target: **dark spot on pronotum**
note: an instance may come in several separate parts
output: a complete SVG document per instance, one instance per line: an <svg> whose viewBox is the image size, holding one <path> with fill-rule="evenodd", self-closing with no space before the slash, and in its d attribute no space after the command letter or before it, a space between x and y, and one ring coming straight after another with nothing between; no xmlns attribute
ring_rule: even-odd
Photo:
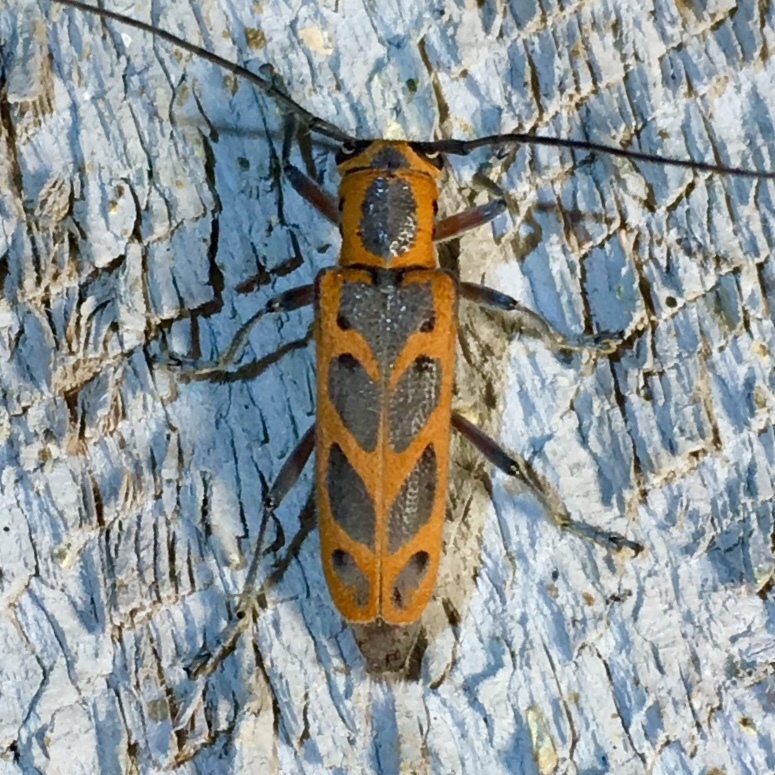
<svg viewBox="0 0 775 775"><path fill-rule="evenodd" d="M364 247L371 253L388 261L407 252L415 242L418 228L417 215L417 205L412 189L406 181L386 174L375 177L368 187L363 198L358 231ZM404 158L393 149L385 149L371 162L374 167L380 160L383 169L398 169L407 164Z"/></svg>

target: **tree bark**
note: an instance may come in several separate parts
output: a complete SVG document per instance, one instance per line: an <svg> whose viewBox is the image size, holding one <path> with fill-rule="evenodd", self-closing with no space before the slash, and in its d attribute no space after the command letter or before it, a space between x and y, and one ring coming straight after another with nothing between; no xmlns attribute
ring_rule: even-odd
<svg viewBox="0 0 775 775"><path fill-rule="evenodd" d="M616 331L622 340L613 356L562 355L516 334L507 317L461 307L457 405L470 418L550 480L574 517L640 541L644 553L612 555L543 521L537 503L458 440L450 474L449 517L437 596L424 616L426 646L403 679L381 680L367 674L353 635L329 601L313 530L277 583L264 590L263 609L216 672L197 684L184 671L202 645L212 646L243 586L268 485L314 417L314 361L305 337L309 310L269 317L254 329L243 361L260 359L253 379L187 381L163 363L169 355L214 360L243 323L276 293L306 283L337 260L338 233L293 192L280 171L282 118L274 102L215 67L145 34L49 3L11 0L0 16L0 773L151 773L176 765L182 772L545 773L762 773L775 771L773 548L775 268L772 257L775 184L526 146L452 160L439 205L444 215L505 193L508 214L440 250L444 266L517 297L566 334ZM404 135L419 140L518 131L591 140L676 157L775 171L775 11L767 3L473 3L253 3L224 0L188 4L125 0L108 6L159 26L254 70L269 62L297 102L360 138ZM308 469L277 513L287 547L292 543L312 480ZM335 193L338 178L331 150L319 144L293 161L313 161L326 189ZM181 730L172 728L184 705L191 710ZM282 360L266 357L289 344Z"/></svg>

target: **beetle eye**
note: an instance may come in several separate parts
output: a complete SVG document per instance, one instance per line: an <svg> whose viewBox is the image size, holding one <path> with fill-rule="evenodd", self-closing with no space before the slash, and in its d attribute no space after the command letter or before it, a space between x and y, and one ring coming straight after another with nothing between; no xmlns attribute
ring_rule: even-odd
<svg viewBox="0 0 775 775"><path fill-rule="evenodd" d="M363 141L351 140L343 142L336 153L335 160L337 165L361 152L368 143L364 143Z"/></svg>
<svg viewBox="0 0 775 775"><path fill-rule="evenodd" d="M430 163L438 169L442 169L444 165L444 158L440 151L436 150L434 150L427 152L423 153L424 158Z"/></svg>
<svg viewBox="0 0 775 775"><path fill-rule="evenodd" d="M443 169L444 165L444 157L440 151L434 148L426 146L433 144L417 143L412 145L413 150L426 161L438 169Z"/></svg>

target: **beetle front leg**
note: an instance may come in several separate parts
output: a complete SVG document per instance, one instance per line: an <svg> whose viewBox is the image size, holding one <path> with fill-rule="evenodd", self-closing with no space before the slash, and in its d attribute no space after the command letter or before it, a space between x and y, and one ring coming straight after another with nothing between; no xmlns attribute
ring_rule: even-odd
<svg viewBox="0 0 775 775"><path fill-rule="evenodd" d="M506 211L507 207L505 199L497 199L478 206L475 206L437 221L434 225L434 242L439 243L459 236L464 233L487 223Z"/></svg>
<svg viewBox="0 0 775 775"><path fill-rule="evenodd" d="M627 548L637 554L643 550L642 545L617 533L600 529L583 522L573 520L561 500L560 496L550 483L524 458L509 455L498 443L473 424L457 413L452 413L452 426L477 448L488 461L501 471L521 481L538 500L549 520L559 528L599 544L609 550L616 551Z"/></svg>
<svg viewBox="0 0 775 775"><path fill-rule="evenodd" d="M285 162L284 167L284 172L295 191L328 220L335 224L339 224L339 209L338 200L323 189L313 180L292 164Z"/></svg>
<svg viewBox="0 0 775 775"><path fill-rule="evenodd" d="M511 296L486 286L462 281L460 285L460 293L462 297L484 308L512 313L519 331L527 336L539 339L552 349L563 350L592 350L605 354L613 353L621 340L611 332L602 332L592 335L563 335L551 326L543 317L523 305Z"/></svg>
<svg viewBox="0 0 775 775"><path fill-rule="evenodd" d="M309 203L330 222L338 225L340 220L339 201L337 197L325 191L318 183L296 167L290 161L291 149L297 136L299 128L297 117L292 114L288 114L284 123L284 133L282 150L283 172L296 192Z"/></svg>

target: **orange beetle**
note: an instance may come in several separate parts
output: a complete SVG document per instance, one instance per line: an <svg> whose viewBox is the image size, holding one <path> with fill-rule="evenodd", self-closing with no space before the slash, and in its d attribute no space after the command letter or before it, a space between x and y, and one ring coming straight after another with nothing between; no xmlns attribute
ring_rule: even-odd
<svg viewBox="0 0 775 775"><path fill-rule="evenodd" d="M279 294L243 325L217 365L196 371L200 376L221 371L237 356L251 327L265 314L314 305L317 364L317 418L286 461L266 497L255 552L238 608L237 621L224 632L215 651L202 651L191 667L196 676L210 672L235 641L254 605L256 580L267 523L273 512L296 481L312 453L316 453L316 500L323 567L333 602L352 627L369 666L379 670L402 669L416 637L421 616L433 592L440 556L451 429L459 431L495 466L528 486L557 526L612 549L642 549L634 540L572 520L547 481L525 460L511 455L451 408L458 298L515 315L519 328L557 348L609 350L615 345L609 334L564 338L533 312L498 290L459 281L437 266L434 243L485 223L504 211L500 200L435 221L442 154L466 154L479 147L512 143L544 145L745 177L775 179L775 175L620 149L596 143L512 133L461 141L412 142L356 139L297 104L266 71L258 75L151 25L74 0L51 0L146 31L250 81L301 121L302 127L343 144L337 161L341 179L338 200L319 189L316 183L286 162L285 172L293 187L327 218L339 225L343 240L338 267L322 270L313 283Z"/></svg>

